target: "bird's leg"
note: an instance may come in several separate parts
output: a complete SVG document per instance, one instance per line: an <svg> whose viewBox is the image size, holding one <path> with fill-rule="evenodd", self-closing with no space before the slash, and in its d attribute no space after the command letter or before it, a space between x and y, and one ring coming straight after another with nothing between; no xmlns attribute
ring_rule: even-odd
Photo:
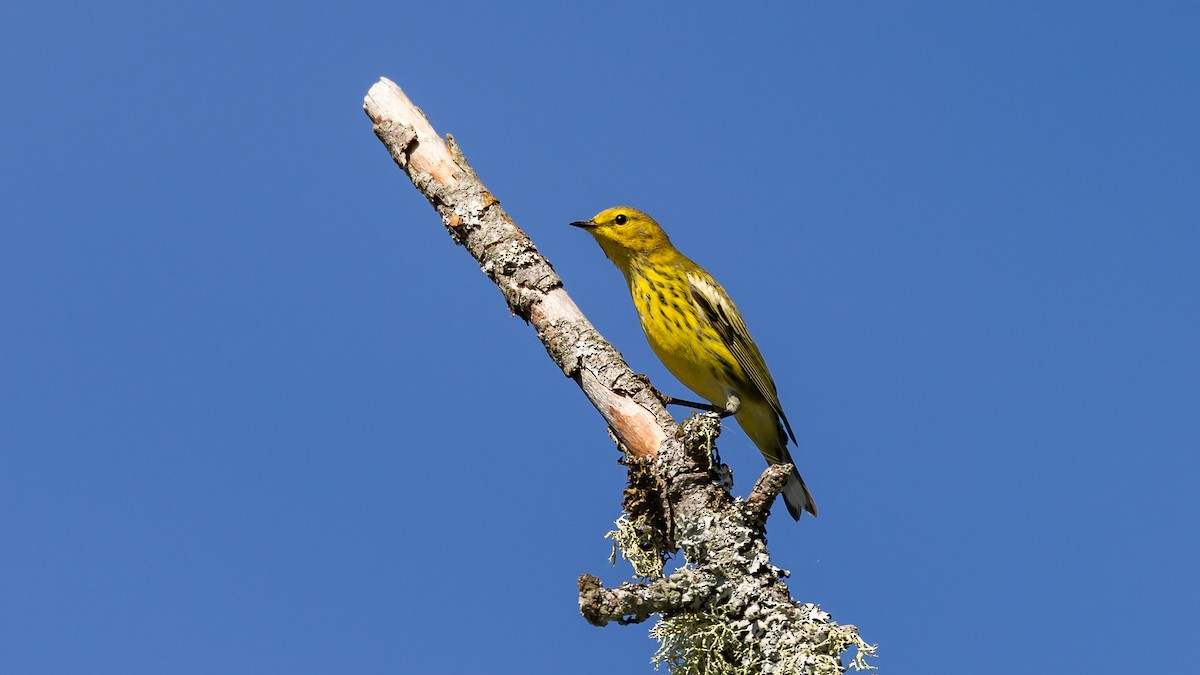
<svg viewBox="0 0 1200 675"><path fill-rule="evenodd" d="M695 402L676 398L669 396L660 393L660 397L666 405L679 405L709 412L717 413L722 418L736 414L740 406L740 400L734 395L730 395L725 407L704 403Z"/></svg>
<svg viewBox="0 0 1200 675"><path fill-rule="evenodd" d="M688 407L709 412L720 413L727 413L725 408L706 403L697 402L680 399L666 395L662 395L665 405L676 405Z"/></svg>

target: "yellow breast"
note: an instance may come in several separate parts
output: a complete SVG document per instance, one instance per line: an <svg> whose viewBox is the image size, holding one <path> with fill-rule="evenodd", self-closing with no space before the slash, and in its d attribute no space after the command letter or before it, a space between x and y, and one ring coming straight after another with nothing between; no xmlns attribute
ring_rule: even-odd
<svg viewBox="0 0 1200 675"><path fill-rule="evenodd" d="M728 395L742 389L738 384L746 379L736 361L716 332L698 312L688 294L687 279L682 276L665 275L654 269L630 276L630 290L644 332L651 347L670 372L685 386L715 405L725 405Z"/></svg>

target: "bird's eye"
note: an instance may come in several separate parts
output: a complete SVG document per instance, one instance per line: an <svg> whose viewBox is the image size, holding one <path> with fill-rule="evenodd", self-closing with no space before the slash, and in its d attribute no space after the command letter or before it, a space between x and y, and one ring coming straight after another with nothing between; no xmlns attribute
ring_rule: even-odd
<svg viewBox="0 0 1200 675"><path fill-rule="evenodd" d="M619 214L615 216L614 221L617 225L622 225L626 223L628 219L625 214Z"/></svg>

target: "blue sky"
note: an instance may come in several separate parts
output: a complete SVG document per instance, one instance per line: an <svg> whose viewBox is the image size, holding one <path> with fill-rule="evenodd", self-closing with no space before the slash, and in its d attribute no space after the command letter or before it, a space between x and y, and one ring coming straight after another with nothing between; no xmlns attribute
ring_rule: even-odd
<svg viewBox="0 0 1200 675"><path fill-rule="evenodd" d="M818 520L773 515L768 531L775 562L792 571L791 589L878 642L885 673L1178 672L1197 628L1196 454L1200 446L1200 87L1194 3L803 3L756 8L719 4L354 4L331 8L217 3L24 4L7 10L0 37L0 541L0 667L11 673L341 673L650 672L648 626L592 628L577 615L575 578L586 571L618 584L630 571L606 562L623 476L601 421L389 160L361 111L361 97L380 75L397 81L443 133L453 133L485 182L554 264L577 302L636 369L678 392L645 344L618 275L588 236L565 225L618 202L646 209L732 293L767 358L801 445L795 453L822 512ZM762 467L757 451L732 427L721 442L743 495Z"/></svg>

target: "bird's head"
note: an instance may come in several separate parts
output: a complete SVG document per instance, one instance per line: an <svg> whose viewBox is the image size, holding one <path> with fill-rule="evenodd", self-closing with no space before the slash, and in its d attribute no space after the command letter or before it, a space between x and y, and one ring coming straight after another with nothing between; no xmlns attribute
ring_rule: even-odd
<svg viewBox="0 0 1200 675"><path fill-rule="evenodd" d="M643 211L629 207L619 206L603 210L590 220L573 222L571 225L584 229L593 235L608 256L620 267L624 268L631 258L647 256L661 250L672 250L673 248L666 234L656 221Z"/></svg>

